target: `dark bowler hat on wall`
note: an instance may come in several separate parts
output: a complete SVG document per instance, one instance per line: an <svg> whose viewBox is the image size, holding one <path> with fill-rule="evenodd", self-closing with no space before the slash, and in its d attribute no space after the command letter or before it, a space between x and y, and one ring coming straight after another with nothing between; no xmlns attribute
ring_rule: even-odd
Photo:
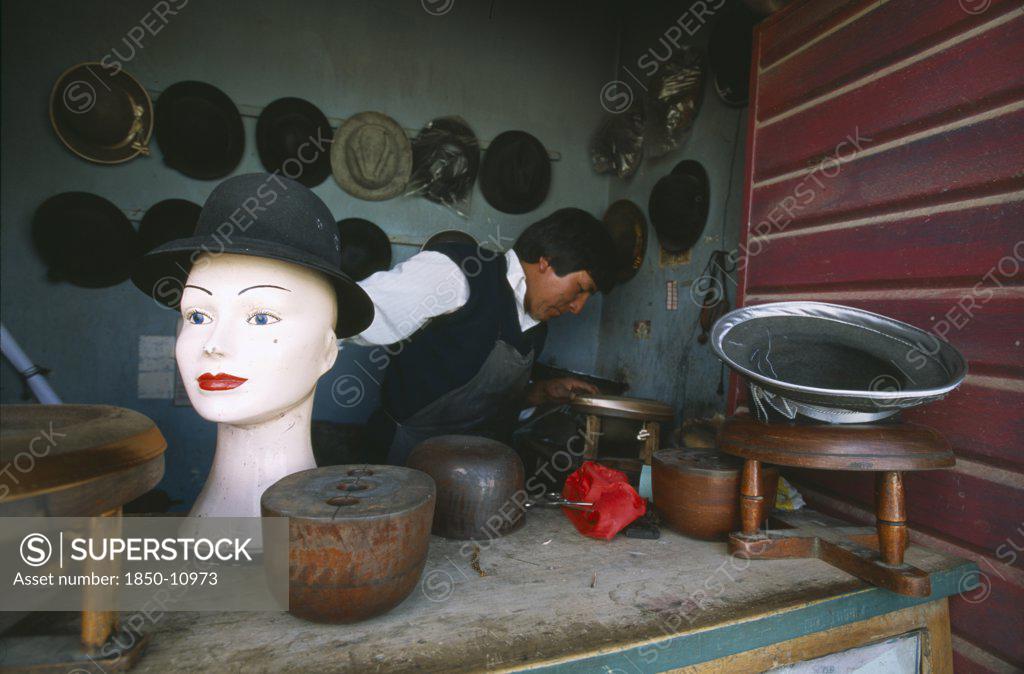
<svg viewBox="0 0 1024 674"><path fill-rule="evenodd" d="M327 206L308 188L295 181L276 174L256 173L230 177L215 188L204 205L194 235L163 244L142 257L131 276L136 286L167 307L178 308L182 290L192 264L204 253L213 255L228 253L263 257L296 264L321 272L335 288L338 305L338 320L335 330L338 337L348 337L364 331L372 321L374 313L373 305L368 296L341 268L341 241L335 221Z"/></svg>
<svg viewBox="0 0 1024 674"><path fill-rule="evenodd" d="M504 132L492 140L485 153L480 173L480 187L485 198L491 206L500 211L512 214L522 214L536 209L546 198L550 187L551 173L550 158L542 143L535 137L524 131L513 130Z"/></svg>
<svg viewBox="0 0 1024 674"><path fill-rule="evenodd" d="M359 218L346 218L337 223L342 243L341 250L341 269L356 281L362 280L374 273L390 268L392 256L391 242L386 233L379 227L370 221Z"/></svg>
<svg viewBox="0 0 1024 674"><path fill-rule="evenodd" d="M308 187L313 187L323 182L330 173L330 148L333 132L325 115L312 103L300 98L288 97L278 99L265 107L258 118L256 129L257 150L264 168L271 172L278 171Z"/></svg>
<svg viewBox="0 0 1024 674"><path fill-rule="evenodd" d="M428 250L436 250L438 245L451 243L460 244L466 244L475 246L479 245L476 239L469 234L460 230L449 229L441 231L434 234L427 239L421 247L421 251Z"/></svg>
<svg viewBox="0 0 1024 674"><path fill-rule="evenodd" d="M184 81L172 85L161 93L156 103L155 135L166 164L192 178L210 180L225 177L238 166L244 151L245 135L240 113L235 105L225 93L211 84L195 81Z"/></svg>
<svg viewBox="0 0 1024 674"><path fill-rule="evenodd" d="M655 229L662 248L671 253L684 253L696 244L705 227L709 208L709 182L707 173L699 162L692 160L684 160L677 165L670 174L663 177L657 182L650 195L648 211L651 223Z"/></svg>
<svg viewBox="0 0 1024 674"><path fill-rule="evenodd" d="M184 199L166 199L155 204L147 210L139 225L139 231L143 252L147 252L164 243L177 239L185 238L193 235L197 225L201 209L198 204Z"/></svg>
<svg viewBox="0 0 1024 674"><path fill-rule="evenodd" d="M67 192L50 197L36 211L32 224L32 237L35 248L48 266L50 279L54 281L65 280L79 286L97 288L115 285L127 279L141 252L139 236L125 214L114 204L98 195L82 192Z"/></svg>
<svg viewBox="0 0 1024 674"><path fill-rule="evenodd" d="M404 129L388 116L374 111L360 112L349 118L339 127L334 136L330 158L333 175L341 187L351 195L361 199L374 201L390 199L403 193L410 179L412 164L412 148Z"/></svg>
<svg viewBox="0 0 1024 674"><path fill-rule="evenodd" d="M99 63L91 62L76 65L65 71L56 81L50 95L49 112L51 123L57 136L66 147L83 159L102 164L113 164L127 161L141 154L149 155L148 143L153 127L153 106L147 91L127 71L107 69Z"/></svg>
<svg viewBox="0 0 1024 674"><path fill-rule="evenodd" d="M612 237L615 247L616 268L615 283L621 283L632 279L642 265L645 255L647 243L647 222L641 209L633 202L627 199L621 199L610 205L603 217L603 221Z"/></svg>

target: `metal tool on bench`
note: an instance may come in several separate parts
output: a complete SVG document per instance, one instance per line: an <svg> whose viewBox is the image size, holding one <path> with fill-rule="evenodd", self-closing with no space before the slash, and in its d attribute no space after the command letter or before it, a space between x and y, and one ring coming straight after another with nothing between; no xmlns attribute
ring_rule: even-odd
<svg viewBox="0 0 1024 674"><path fill-rule="evenodd" d="M547 492L540 497L540 499L528 501L524 503L524 508L529 509L546 506L551 507L563 507L578 510L588 511L592 509L594 504L589 502L568 500L556 492Z"/></svg>

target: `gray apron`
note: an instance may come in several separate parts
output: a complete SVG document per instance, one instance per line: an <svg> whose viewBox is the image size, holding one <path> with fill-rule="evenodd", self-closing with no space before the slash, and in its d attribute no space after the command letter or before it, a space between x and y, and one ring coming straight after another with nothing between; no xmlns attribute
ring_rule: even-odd
<svg viewBox="0 0 1024 674"><path fill-rule="evenodd" d="M433 401L404 421L397 424L388 455L388 462L393 465L404 465L411 449L424 440L440 435L457 434L486 435L500 440L503 434L511 431L516 407L529 380L534 358L532 350L525 356L512 346L499 339L478 372L466 383Z"/></svg>

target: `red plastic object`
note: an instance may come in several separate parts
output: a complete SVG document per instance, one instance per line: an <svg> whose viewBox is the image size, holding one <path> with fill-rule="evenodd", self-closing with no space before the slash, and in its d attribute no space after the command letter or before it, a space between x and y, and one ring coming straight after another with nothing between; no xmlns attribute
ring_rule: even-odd
<svg viewBox="0 0 1024 674"><path fill-rule="evenodd" d="M610 540L620 531L646 512L646 502L629 483L625 473L588 461L566 479L562 494L568 500L589 502L594 504L593 509L586 511L563 508L563 511L580 533L586 536L606 540Z"/></svg>

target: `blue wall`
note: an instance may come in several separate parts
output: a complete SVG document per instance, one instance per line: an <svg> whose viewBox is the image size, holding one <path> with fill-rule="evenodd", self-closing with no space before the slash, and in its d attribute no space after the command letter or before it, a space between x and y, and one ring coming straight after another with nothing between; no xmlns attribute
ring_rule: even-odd
<svg viewBox="0 0 1024 674"><path fill-rule="evenodd" d="M212 455L216 429L189 408L137 396L139 336L175 334L175 315L156 306L128 283L99 291L49 283L30 242L30 221L35 208L50 195L69 190L92 191L114 202L135 219L162 198L186 198L202 204L216 183L192 180L165 167L154 141L153 156L110 168L89 164L65 150L48 126L47 101L53 82L67 66L116 52L128 71L154 92L185 79L201 79L220 87L246 112L284 95L308 98L333 119L370 109L382 110L413 131L435 116L461 114L484 143L506 129L527 129L561 157L553 166L552 190L546 202L534 213L512 217L491 209L476 189L467 221L425 200L412 198L370 203L349 197L330 178L315 190L338 217L365 217L379 224L395 241L419 243L435 230L460 227L483 239L498 233L512 240L527 224L561 206L578 206L600 216L611 199L628 196L645 208L650 185L680 157L698 157L712 176L713 203L707 235L718 231L736 116L708 94L693 136L679 155L648 166L628 185L595 175L590 168L587 143L604 112L598 100L602 85L615 76L619 45L643 45L671 15L673 5L652 3L655 13L638 20L611 1L455 0L449 12L435 17L423 8L446 6L436 0L272 2L268 0L237 2L191 0L133 49L123 40L151 9L153 2L8 0L2 5L2 192L0 238L2 269L1 318L36 363L51 368L50 382L66 402L115 404L136 409L154 419L168 439L167 472L162 489L190 503L203 483ZM569 368L613 375L625 371L635 392L680 402L684 393L705 404L708 354L686 359L694 315L681 286L679 312L664 314L664 279L695 277L715 242L702 241L689 268L658 269L653 234L646 264L635 280L604 300L592 300L581 316L555 319L544 359ZM345 347L334 370L320 381L314 417L339 421L362 421L377 404L368 349ZM0 401L21 402L21 383L5 360L1 366ZM248 115L246 154L236 173L262 170L253 143L254 116ZM656 335L647 342L632 340L632 321L651 317ZM416 252L413 245L395 244L395 263ZM731 232L737 230L738 212L730 208ZM740 149L734 179L743 169Z"/></svg>
<svg viewBox="0 0 1024 674"><path fill-rule="evenodd" d="M698 160L708 172L710 187L710 211L703 235L691 252L689 263L661 266L656 234L651 226L645 262L633 280L615 289L603 302L597 363L600 375L628 380L631 394L670 402L676 407L678 419L724 411L724 396L717 395L721 366L707 345L697 344L699 308L690 298L690 284L700 277L711 251L736 247L742 214L742 195L747 109L729 109L717 97L710 76L706 79L702 106L687 140L676 150L660 158L646 161L629 181L611 180L609 202L629 197L646 211L649 195L656 182L684 158ZM643 14L624 13L619 76L638 96L643 92L629 74L641 76L675 49L674 42L705 48L714 19L691 14L681 2L645 2ZM666 310L666 281L678 281L678 310ZM634 322L643 320L652 322L649 339L634 337ZM730 302L735 303L735 284L727 283Z"/></svg>

